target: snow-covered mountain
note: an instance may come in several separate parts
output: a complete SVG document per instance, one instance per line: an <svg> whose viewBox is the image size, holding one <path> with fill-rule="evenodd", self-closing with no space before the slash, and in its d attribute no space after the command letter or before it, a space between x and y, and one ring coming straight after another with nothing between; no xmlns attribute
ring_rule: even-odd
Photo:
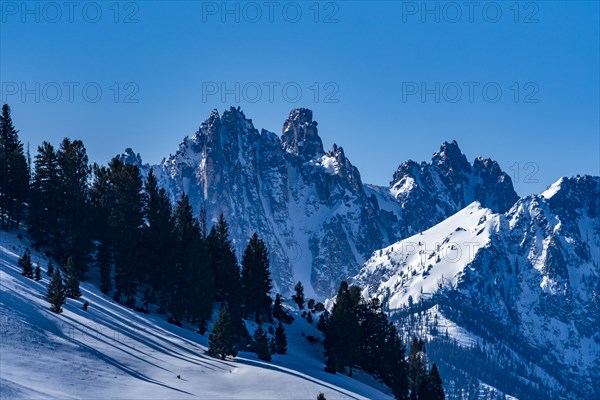
<svg viewBox="0 0 600 400"><path fill-rule="evenodd" d="M497 162L487 158L477 157L471 164L460 150L456 141L443 143L439 151L433 155L431 162L417 162L410 160L402 163L395 172L389 188L381 188L370 186L370 189L380 194L378 199L392 210L398 202L402 210L394 210L402 220L400 236L403 238L419 232L436 224L475 201L497 212L506 212L518 199L509 176L501 170Z"/></svg>
<svg viewBox="0 0 600 400"><path fill-rule="evenodd" d="M417 333L430 337L430 355L440 366L450 392L451 377L470 376L493 385L507 393L523 398L561 397L599 399L600 362L600 177L580 176L572 178L562 178L541 195L532 195L521 199L502 215L475 202L432 228L375 252L354 279L364 288L364 295L380 297L405 334Z"/></svg>
<svg viewBox="0 0 600 400"><path fill-rule="evenodd" d="M185 192L197 210L205 206L209 220L215 221L222 212L230 224L232 238L239 255L255 231L266 241L271 253L271 272L278 290L286 294L297 281L302 281L309 296L324 298L334 293L340 281L356 273L372 252L411 234L434 225L474 200L479 200L502 211L510 207L517 197L509 177L492 160L476 159L472 166L460 151L456 142L444 143L431 162L418 165L411 161L400 166L389 188L364 185L358 170L345 155L343 148L334 144L331 150L325 151L311 111L307 109L293 109L284 123L281 136L265 130L259 132L239 108L231 108L220 115L215 109L194 135L185 138L176 152L155 166L143 165L139 155L128 149L120 156L124 161L139 165L144 176L151 167L161 184L175 201Z"/></svg>

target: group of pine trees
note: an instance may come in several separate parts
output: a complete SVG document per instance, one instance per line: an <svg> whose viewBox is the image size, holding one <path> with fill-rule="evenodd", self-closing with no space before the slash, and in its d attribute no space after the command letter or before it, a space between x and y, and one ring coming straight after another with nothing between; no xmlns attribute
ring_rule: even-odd
<svg viewBox="0 0 600 400"><path fill-rule="evenodd" d="M359 286L350 286L345 282L341 282L331 313L323 312L317 326L325 335L326 370L333 373L347 371L351 376L353 367L358 367L378 377L391 388L394 395L397 399L426 400L445 399L436 365L428 372L423 348L412 345L408 361L405 355L406 347L402 342L395 327L381 310L381 304L377 298L366 301L362 296ZM417 361L422 362L417 369L419 373L413 373L413 366Z"/></svg>
<svg viewBox="0 0 600 400"><path fill-rule="evenodd" d="M65 138L56 149L50 142L44 142L37 148L33 168L29 168L22 144L11 119L10 106L3 105L0 120L0 218L3 230L15 227L25 219L35 247L45 249L46 255L63 265L64 283L67 288L85 279L89 266L94 262L100 270L102 291L129 307L147 309L149 304L156 304L177 323L186 320L198 325L200 331L204 331L216 300L225 306L234 319L248 317L258 321L272 321L272 301L268 294L272 288L269 272L268 252L264 242L254 234L243 256L241 272L230 241L227 224L222 215L208 234L205 213L198 221L188 198L184 193L173 209L171 201L164 189L159 188L157 180L151 170L144 181L138 167L115 157L106 166L90 165L83 141Z"/></svg>
<svg viewBox="0 0 600 400"><path fill-rule="evenodd" d="M67 298L77 299L81 296L80 285L77 270L74 265L73 258L69 257L63 269L65 274L64 279L59 268L54 269L51 259L49 262L47 270L47 275L52 277L47 290L47 299L51 306L52 311L60 314ZM22 256L18 259L18 264L21 269L21 274L26 277L38 281L42 280L40 264L36 264L34 268L31 258L30 250L26 249Z"/></svg>
<svg viewBox="0 0 600 400"><path fill-rule="evenodd" d="M442 385L442 381L435 363L433 363L431 369L428 369L428 364L425 349L424 340L413 337L410 347L408 359L408 379L410 391L410 400L419 400L423 399L430 400L445 400L445 394Z"/></svg>

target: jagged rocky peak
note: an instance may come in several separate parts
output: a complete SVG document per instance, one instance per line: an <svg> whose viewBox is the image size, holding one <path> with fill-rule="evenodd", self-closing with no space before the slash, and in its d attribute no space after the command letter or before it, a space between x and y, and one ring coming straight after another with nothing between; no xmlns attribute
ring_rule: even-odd
<svg viewBox="0 0 600 400"><path fill-rule="evenodd" d="M213 109L207 120L201 124L200 128L196 135L196 142L198 136L206 136L209 142L217 143L219 145L224 144L233 138L230 136L236 136L234 140L238 141L236 137L245 132L258 133L254 127L251 119L246 119L245 115L239 107L230 107L230 110L225 110L221 116L217 109ZM221 137L225 134L227 136ZM225 143L221 143L223 140Z"/></svg>
<svg viewBox="0 0 600 400"><path fill-rule="evenodd" d="M452 142L444 142L441 146L439 152L435 153L432 158L432 163L445 169L455 173L468 172L472 168L466 157L461 151L457 143L454 139Z"/></svg>
<svg viewBox="0 0 600 400"><path fill-rule="evenodd" d="M327 156L333 157L337 166L337 174L347 179L347 180L353 188L359 192L363 191L361 178L360 173L356 167L351 164L351 163L345 155L343 147L339 146L334 143L331 151L327 152Z"/></svg>
<svg viewBox="0 0 600 400"><path fill-rule="evenodd" d="M442 144L439 151L433 154L431 162L417 163L411 160L402 163L396 171L390 184L390 193L402 206L404 219L407 223L407 233L414 233L432 226L460 210L474 201L478 201L485 207L497 212L506 212L519 198L514 190L510 177L502 171L497 163L489 159L477 158L471 165L460 149L457 142L453 140Z"/></svg>
<svg viewBox="0 0 600 400"><path fill-rule="evenodd" d="M562 177L541 194L541 197L545 198L551 207L565 214L573 214L587 213L590 217L594 218L598 216L600 212L600 176L583 175L583 176L578 175L574 177Z"/></svg>
<svg viewBox="0 0 600 400"><path fill-rule="evenodd" d="M324 153L322 141L318 134L317 122L313 120L312 111L305 108L298 108L291 111L283 126L283 133L281 139L284 149L288 152L306 159L310 159L317 155Z"/></svg>
<svg viewBox="0 0 600 400"><path fill-rule="evenodd" d="M139 166L137 167L142 167L142 159L139 153L135 153L131 148L126 148L124 152L116 157L121 161L126 164L131 164Z"/></svg>

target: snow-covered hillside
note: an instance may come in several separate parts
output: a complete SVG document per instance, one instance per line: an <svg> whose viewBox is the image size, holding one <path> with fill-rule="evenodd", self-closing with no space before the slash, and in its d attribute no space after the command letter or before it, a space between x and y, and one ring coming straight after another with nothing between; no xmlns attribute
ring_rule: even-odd
<svg viewBox="0 0 600 400"><path fill-rule="evenodd" d="M365 295L379 297L396 320L402 332L429 337L431 357L441 365L442 376L452 377L459 368L468 376L478 378L506 392L523 398L572 395L576 398L597 399L600 395L597 383L600 372L600 177L563 178L541 195L534 195L521 199L504 214L497 214L474 203L432 228L374 253L354 279L364 288Z"/></svg>
<svg viewBox="0 0 600 400"><path fill-rule="evenodd" d="M320 391L328 398L371 398L384 399L389 397L374 387L385 389L365 376L359 378L372 386L340 374L332 375L323 370L322 347L309 343L302 334L317 335L316 328L298 316L292 325L286 326L288 339L288 354L274 356L271 364L258 360L254 354L241 352L235 360L218 360L205 355L208 334L203 336L190 330L169 324L157 315L144 315L117 304L91 284L82 283L82 297L78 300L69 299L62 314L52 314L45 298L48 282L46 272L47 260L38 252L32 250L32 261L41 265L43 279L39 282L21 276L16 260L29 244L27 239L20 240L15 233L0 232L0 399L95 398L183 399L254 398L301 398L314 399ZM91 303L87 311L82 310L83 301Z"/></svg>

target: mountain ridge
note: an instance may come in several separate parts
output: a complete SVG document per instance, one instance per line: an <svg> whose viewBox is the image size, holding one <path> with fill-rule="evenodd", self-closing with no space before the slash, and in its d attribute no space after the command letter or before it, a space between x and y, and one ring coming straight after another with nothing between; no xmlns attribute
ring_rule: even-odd
<svg viewBox="0 0 600 400"><path fill-rule="evenodd" d="M206 208L209 223L214 222L221 213L230 221L232 239L239 254L249 237L255 232L265 239L270 249L274 283L280 292L289 293L296 281L302 281L310 295L323 299L333 294L340 281L356 273L372 252L415 232L430 227L462 208L475 198L503 207L516 196L509 177L499 169L498 164L488 159L476 159L471 167L455 142L445 142L433 158L428 167L419 172L419 180L427 183L405 192L405 198L399 195L398 185L405 171L405 181L413 176L400 165L394 176L387 195L383 189L363 183L358 168L351 163L341 146L334 144L328 152L324 149L312 111L304 108L292 109L284 122L281 136L264 129L259 131L240 109L232 107L221 114L215 109L194 134L183 139L176 152L156 165L142 164L140 156L129 149L119 157L140 167L144 177L151 168L174 203L184 192L188 195L197 214L202 206ZM455 182L461 183L465 188L454 192L450 201L444 193ZM423 214L422 205L426 202L436 208L436 212ZM458 171L454 165L463 166Z"/></svg>
<svg viewBox="0 0 600 400"><path fill-rule="evenodd" d="M525 396L565 396L570 393L582 398L594 399L599 395L593 385L600 363L600 284L600 177L586 175L560 179L543 194L523 197L505 213L495 213L475 203L430 229L376 252L365 264L354 280L364 288L364 296L377 296L406 332L417 331L431 340L437 352L432 357L442 365L441 370L452 376L446 361L452 356L454 344L447 339L458 339L452 329L477 338L477 346L486 342L485 353L499 355L506 349L510 349L512 355L488 362L495 371L522 368L521 376L537 389L532 392L510 392L518 373L503 383L489 382L509 394ZM430 321L447 320L446 327L452 326L450 334L447 338ZM464 366L466 374L483 379L480 366L474 367ZM429 324L415 313L416 308L429 317Z"/></svg>

